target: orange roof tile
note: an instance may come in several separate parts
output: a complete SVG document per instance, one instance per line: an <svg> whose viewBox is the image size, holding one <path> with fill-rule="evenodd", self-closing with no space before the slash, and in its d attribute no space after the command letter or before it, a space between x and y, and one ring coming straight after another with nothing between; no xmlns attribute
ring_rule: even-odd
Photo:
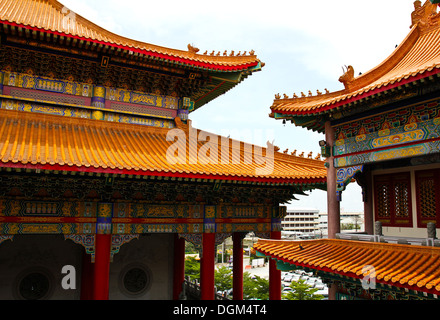
<svg viewBox="0 0 440 320"><path fill-rule="evenodd" d="M196 145L199 155L195 163L191 163L189 150L196 148L189 141L189 127L176 118L177 124L185 134L186 156L182 164L167 161L167 152L174 141L166 141L170 129L86 119L37 114L28 112L0 109L0 159L2 167L35 168L52 170L104 172L112 173L142 175L152 175L211 179L236 180L275 183L295 183L326 184L326 169L323 161L288 155L275 152L273 157L265 158L266 148L262 148L263 162L256 160L254 146L240 142L233 144L231 139L227 140L229 145L224 152L221 146L226 145L222 140L227 138L212 135L218 139L218 164L213 160L203 162L200 151L205 142L199 140ZM257 172L265 167L264 159L273 164L273 171L265 173ZM226 151L229 161L224 162L222 156L226 156Z"/></svg>
<svg viewBox="0 0 440 320"><path fill-rule="evenodd" d="M374 267L376 282L436 294L440 294L440 248L434 247L381 243L331 239L308 240L300 241L260 240L254 245L253 249L266 256L290 264L355 278L362 278L366 273L364 267L369 266Z"/></svg>
<svg viewBox="0 0 440 320"><path fill-rule="evenodd" d="M174 62L196 66L202 68L223 71L238 71L257 66L260 62L251 50L250 54L242 55L224 55L197 54L197 49L188 45L188 51L171 49L126 38L110 32L98 26L68 9L59 2L55 0L0 0L0 23L38 31L45 33L51 33L69 37L78 38L89 41L106 45L113 46L126 50Z"/></svg>
<svg viewBox="0 0 440 320"><path fill-rule="evenodd" d="M294 98L276 98L271 107L272 114L277 113L295 116L315 115L326 112L332 109L343 106L349 103L374 94L389 89L426 77L436 74L440 74L440 13L434 15L430 15L424 18L413 25L409 34L388 58L376 67L346 83L345 89L339 91L311 96ZM435 6L430 10L436 10L438 6L430 4L428 0L424 6Z"/></svg>

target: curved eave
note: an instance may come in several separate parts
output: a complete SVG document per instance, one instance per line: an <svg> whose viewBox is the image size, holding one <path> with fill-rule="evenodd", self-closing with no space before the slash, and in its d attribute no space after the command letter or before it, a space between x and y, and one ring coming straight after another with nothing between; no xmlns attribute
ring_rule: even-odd
<svg viewBox="0 0 440 320"><path fill-rule="evenodd" d="M421 79L426 78L433 76L440 76L440 65L435 67L430 70L404 77L401 80L371 89L360 94L350 95L345 97L338 101L333 101L320 105L309 110L295 110L293 111L277 110L275 105L271 107L272 112L285 115L299 116L308 116L312 115L316 116L318 115L327 114L331 111L338 109L347 107L351 103L359 101L363 99L370 98L380 93L421 80Z"/></svg>
<svg viewBox="0 0 440 320"><path fill-rule="evenodd" d="M304 127L310 130L321 132L324 132L324 124L317 118L349 108L354 103L360 102L364 100L371 99L378 95L391 90L414 83L421 80L433 77L440 77L440 65L423 72L413 74L409 76L402 77L401 80L377 87L359 94L347 96L342 99L337 101L333 101L320 105L308 110L278 110L274 104L271 108L271 115L276 119L288 119L294 122L298 126ZM301 119L306 119L313 124L300 124L307 121Z"/></svg>
<svg viewBox="0 0 440 320"><path fill-rule="evenodd" d="M438 45L440 38L440 26L424 29L422 25L413 25L408 35L396 49L382 62L374 68L346 83L346 89L322 95L299 98L276 99L271 107L271 112L278 115L278 118L297 118L301 122L305 122L300 117L313 117L324 116L330 113L338 112L351 106L356 103L372 99L376 96L388 91L422 81L427 78L432 79L440 76L440 51Z"/></svg>
<svg viewBox="0 0 440 320"><path fill-rule="evenodd" d="M101 174L107 174L131 176L138 176L161 177L206 180L233 181L254 184L280 185L278 186L289 185L301 186L305 185L309 187L320 187L326 184L326 177L296 178L282 177L278 178L274 177L236 175L222 174L209 174L186 172L179 172L172 170L147 170L125 169L99 168L101 167L49 164L30 164L8 162L0 164L1 168L8 168L16 170L35 170L40 171L88 173Z"/></svg>
<svg viewBox="0 0 440 320"><path fill-rule="evenodd" d="M439 295L440 292L439 275L433 267L433 262L438 264L439 248L429 247L420 247L412 245L407 245L380 243L368 243L357 241L329 239L296 241L276 240L260 240L254 245L253 249L262 255L281 262L295 266L312 269L353 279L362 279L365 275L363 267L367 265L380 267L375 268L376 282L384 285L397 287ZM362 262L358 262L360 258L362 256Z"/></svg>
<svg viewBox="0 0 440 320"><path fill-rule="evenodd" d="M45 29L17 23L4 20L0 20L0 24L6 25L18 28L21 28L37 32L69 38L87 42L98 45L106 46L145 56L153 60L157 60L198 69L207 71L230 72L243 71L258 66L260 62L256 58L252 61L241 64L227 64L226 62L220 63L200 61L202 59L192 59L181 56L166 54L158 51L132 47L127 45L118 44L90 38L68 34L63 32ZM204 58L205 56L201 55L197 55L198 58Z"/></svg>

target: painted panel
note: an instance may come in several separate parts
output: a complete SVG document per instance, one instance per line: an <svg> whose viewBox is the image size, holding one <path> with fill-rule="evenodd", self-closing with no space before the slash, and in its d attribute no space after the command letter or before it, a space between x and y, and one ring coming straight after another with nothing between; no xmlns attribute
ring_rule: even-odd
<svg viewBox="0 0 440 320"><path fill-rule="evenodd" d="M348 139L341 139L337 140L334 148L335 156L335 166L340 167L351 166L379 161L425 155L433 153L438 153L440 136L440 119L439 117L422 122L414 123L396 128L384 130L366 135L365 134Z"/></svg>

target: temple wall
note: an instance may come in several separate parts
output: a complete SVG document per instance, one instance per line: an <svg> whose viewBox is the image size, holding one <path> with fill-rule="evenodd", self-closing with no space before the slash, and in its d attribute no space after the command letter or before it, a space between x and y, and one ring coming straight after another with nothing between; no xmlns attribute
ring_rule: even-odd
<svg viewBox="0 0 440 320"><path fill-rule="evenodd" d="M49 292L44 299L67 300L79 300L81 293L81 280L83 247L69 240L65 240L63 235L16 235L12 241L8 240L0 244L0 300L11 300L22 299L18 291L20 281L27 273L40 272L46 275L49 280L50 286ZM167 300L172 299L173 261L173 251L174 247L173 234L156 234L142 236L122 246L119 253L115 254L113 260L110 264L109 299L160 299ZM123 279L125 274L133 268L140 268L146 271L149 279L145 289L139 294L131 294L125 288ZM67 265L74 266L76 273L76 289L63 289L62 281L68 273L62 273L62 268Z"/></svg>
<svg viewBox="0 0 440 320"><path fill-rule="evenodd" d="M172 300L173 266L174 234L154 234L150 235L142 235L137 239L133 240L129 243L122 246L120 252L114 256L114 260L110 265L109 300L116 299L121 300L128 299L132 300L136 299L149 300ZM147 271L150 282L147 286L147 290L143 293L138 295L132 295L123 287L123 277L126 271L139 266Z"/></svg>
<svg viewBox="0 0 440 320"><path fill-rule="evenodd" d="M392 175L402 173L409 173L411 186L411 206L412 212L411 221L412 225L411 227L395 226L387 226L385 224L382 228L383 235L386 236L407 237L422 238L427 238L427 231L426 226L420 226L420 217L423 213L418 211L418 201L420 201L417 197L417 186L415 176L417 172L425 170L436 170L440 169L440 164L430 164L428 165L424 165L382 170L374 170L372 173L373 177L381 174ZM437 235L440 234L440 225L437 224ZM376 222L377 215L373 215ZM373 202L377 201L377 199L373 198Z"/></svg>
<svg viewBox="0 0 440 320"><path fill-rule="evenodd" d="M81 260L83 248L75 244L69 240L64 240L63 235L16 235L12 241L6 241L0 244L0 300L4 300L21 299L18 290L20 279L26 274L34 272L42 272L47 275L50 280L50 291L47 297L51 299L66 300L79 299L80 295L80 290L66 290L62 288L61 284L63 277L67 274L62 274L62 269L64 265L73 265L77 271L77 281L80 282Z"/></svg>

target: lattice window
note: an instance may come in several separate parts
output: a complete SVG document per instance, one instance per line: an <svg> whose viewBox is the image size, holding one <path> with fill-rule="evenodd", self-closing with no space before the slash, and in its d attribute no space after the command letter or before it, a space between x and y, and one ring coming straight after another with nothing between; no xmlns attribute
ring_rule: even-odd
<svg viewBox="0 0 440 320"><path fill-rule="evenodd" d="M426 227L427 222L434 222L440 225L440 205L436 204L440 202L440 190L437 189L440 187L440 168L435 170L417 171L415 177L416 175L417 197L417 215L418 227Z"/></svg>
<svg viewBox="0 0 440 320"><path fill-rule="evenodd" d="M376 208L377 206L376 212L377 216L383 221L385 218L389 223L390 221L390 216L391 218L390 211L390 195L389 184L385 182L385 183L381 182L383 183L378 183L375 189L376 191Z"/></svg>
<svg viewBox="0 0 440 320"><path fill-rule="evenodd" d="M397 174L381 175L375 176L374 181L375 213L376 221L381 221L384 226L412 226L411 192L410 173L399 173Z"/></svg>
<svg viewBox="0 0 440 320"><path fill-rule="evenodd" d="M409 209L410 196L409 192L410 188L407 182L399 182L394 185L394 196L395 194L394 203L395 213L396 217L409 217L410 210Z"/></svg>

